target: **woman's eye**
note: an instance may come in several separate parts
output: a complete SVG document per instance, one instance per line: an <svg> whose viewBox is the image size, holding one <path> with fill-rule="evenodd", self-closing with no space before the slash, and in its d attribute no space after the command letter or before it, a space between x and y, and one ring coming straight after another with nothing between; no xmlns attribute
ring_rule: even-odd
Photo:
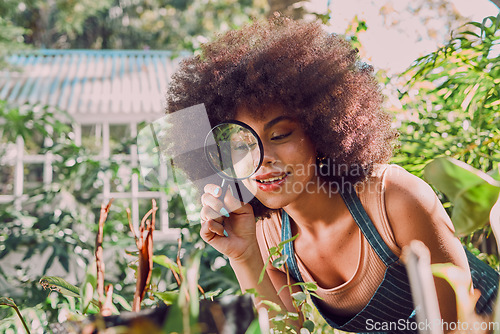
<svg viewBox="0 0 500 334"><path fill-rule="evenodd" d="M291 132L280 135L275 135L271 137L271 140L280 140L285 138L291 135L293 131L291 131Z"/></svg>
<svg viewBox="0 0 500 334"><path fill-rule="evenodd" d="M255 148L257 144L255 143L241 143L233 146L233 150L240 151L249 151L254 149Z"/></svg>

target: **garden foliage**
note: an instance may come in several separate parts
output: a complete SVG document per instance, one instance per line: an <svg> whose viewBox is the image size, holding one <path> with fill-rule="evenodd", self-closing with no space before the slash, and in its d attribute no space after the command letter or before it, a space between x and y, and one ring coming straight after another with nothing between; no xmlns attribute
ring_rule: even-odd
<svg viewBox="0 0 500 334"><path fill-rule="evenodd" d="M14 253L19 254L18 261L11 269L0 269L0 296L10 297L0 300L0 332L13 333L25 327L18 320L15 304L33 332L42 332L48 325L64 318L63 314L97 313L98 309L86 289L89 285L93 287L93 257L98 213L100 208L99 187L103 173L116 174L120 165L114 161L99 161L83 147L74 144L67 114L47 107L35 106L13 106L0 102L0 158L5 157L11 152L18 138L22 137L27 151L55 154L54 177L50 185L31 190L19 209L11 203L0 204L0 261ZM418 59L404 74L408 79L407 85L400 89L403 106L400 128L400 146L393 161L419 176L424 176L424 167L433 159L440 156L452 157L478 170L497 180L500 157L500 63L500 17L488 17L482 22L469 23L453 35L449 43L435 52ZM143 306L154 306L162 299L167 305L177 303L183 291L175 277L183 272L178 262L170 259L188 262L189 254L199 276L200 287L208 298L239 294L239 287L227 260L210 247L205 247L199 236L199 225L189 225L181 213L172 218L182 230L182 249L178 250L177 245L155 245L151 278L150 293L143 301ZM112 270L105 280L114 287L114 312L130 310L135 288L134 270L134 239L128 233L126 209L118 206L110 213L104 229L103 247L110 253ZM307 301L309 293L314 293L314 287L310 284L305 286L305 292L294 295L295 304L313 321L304 323L303 332L327 333L332 332ZM451 193L447 184L443 187L430 176L425 176L440 192L440 197L456 223L462 218L456 218L461 189L460 183ZM39 282L43 276L54 276L55 269L73 282L66 287L75 295L44 292ZM473 197L485 211L493 205L494 189L487 200L485 196ZM279 330L285 330L285 319L300 316L298 312L273 319ZM279 257L272 265L281 266L286 262L278 247L269 252ZM463 170L449 169L448 181L456 177L463 181ZM192 279L188 278L190 295L199 296ZM181 202L173 200L171 206L172 212L181 212ZM462 231L468 235L479 225L467 224ZM484 226L486 215L473 215L470 219L479 219ZM187 308L196 313L196 305L187 303ZM37 270L28 263L37 258ZM125 138L122 145L129 145L132 138ZM4 173L3 178L14 176Z"/></svg>

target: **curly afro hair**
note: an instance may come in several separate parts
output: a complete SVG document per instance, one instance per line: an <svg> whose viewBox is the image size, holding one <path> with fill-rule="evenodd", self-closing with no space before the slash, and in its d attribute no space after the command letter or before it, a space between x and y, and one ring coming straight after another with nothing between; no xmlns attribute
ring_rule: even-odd
<svg viewBox="0 0 500 334"><path fill-rule="evenodd" d="M314 144L319 155L327 164L329 172L320 174L327 181L358 183L367 179L375 164L387 163L391 157L397 132L391 128L391 116L382 109L383 97L374 76L372 67L360 61L357 49L353 49L347 41L336 35L325 32L319 23L296 21L278 15L266 21L259 21L220 36L215 41L203 45L200 54L182 61L179 69L172 78L167 95L167 114L201 103L205 105L211 125L234 118L237 110L244 106L257 118L263 117L268 105L282 105L288 114L299 121ZM260 203L253 203L256 216L266 216L270 213Z"/></svg>

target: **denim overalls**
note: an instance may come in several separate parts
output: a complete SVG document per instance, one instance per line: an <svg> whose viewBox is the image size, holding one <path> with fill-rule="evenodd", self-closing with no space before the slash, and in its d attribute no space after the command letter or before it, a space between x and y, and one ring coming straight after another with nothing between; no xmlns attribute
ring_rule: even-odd
<svg viewBox="0 0 500 334"><path fill-rule="evenodd" d="M348 319L340 318L336 319L333 315L327 315L321 310L317 298L312 297L319 312L330 326L347 332L380 333L418 333L418 330L411 330L418 327L416 323L412 325L408 322L416 322L414 309L406 269L399 259L389 248L382 239L363 207L352 185L349 185L340 193L351 214L366 239L387 268L383 280L369 302L359 313ZM476 305L476 312L480 314L491 314L499 284L499 274L493 269L466 250L468 260L471 272L472 281L475 288L480 290L481 296ZM287 263L292 276L298 283L303 281L294 256L293 241L284 245L284 254L288 254ZM281 240L287 240L292 237L288 214L282 209L282 221ZM376 332L369 329L377 328L374 324L393 323L396 330L392 331Z"/></svg>

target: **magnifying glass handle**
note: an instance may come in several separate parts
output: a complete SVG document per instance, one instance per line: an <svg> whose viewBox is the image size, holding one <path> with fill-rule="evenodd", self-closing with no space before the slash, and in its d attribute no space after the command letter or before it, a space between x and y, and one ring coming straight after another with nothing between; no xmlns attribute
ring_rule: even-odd
<svg viewBox="0 0 500 334"><path fill-rule="evenodd" d="M225 179L223 179L222 183L220 187L221 187L222 194L221 198L224 198L225 194L226 191L229 186L229 182Z"/></svg>
<svg viewBox="0 0 500 334"><path fill-rule="evenodd" d="M228 188L230 190L231 194L241 202L243 201L242 194L237 181L232 181L232 182L226 179L223 179L221 186L221 192L222 192L221 196L222 200L225 196ZM228 237L226 230L224 230L224 235Z"/></svg>
<svg viewBox="0 0 500 334"><path fill-rule="evenodd" d="M221 189L222 193L221 198L224 198L228 188L230 190L232 195L241 202L243 201L243 197L241 192L240 187L237 181L230 181L224 178L221 185Z"/></svg>
<svg viewBox="0 0 500 334"><path fill-rule="evenodd" d="M221 197L222 201L224 200L227 189L228 188L230 188L229 181L228 183L226 179L223 179L222 183L220 187L221 187ZM225 229L224 230L223 232L226 237L228 237L228 235ZM223 207L222 209L226 211L227 214L227 210Z"/></svg>

